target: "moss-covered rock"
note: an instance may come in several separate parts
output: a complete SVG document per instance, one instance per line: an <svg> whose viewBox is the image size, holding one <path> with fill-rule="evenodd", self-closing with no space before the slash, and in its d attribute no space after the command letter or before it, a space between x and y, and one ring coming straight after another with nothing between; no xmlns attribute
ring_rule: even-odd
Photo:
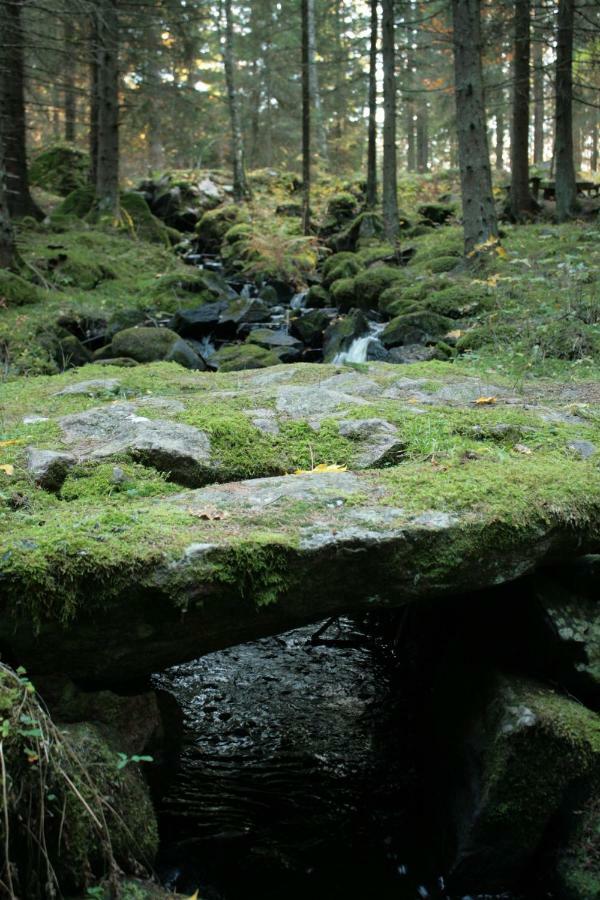
<svg viewBox="0 0 600 900"><path fill-rule="evenodd" d="M41 151L32 160L29 172L31 183L50 192L66 197L74 191L85 187L89 179L90 161L88 154L70 145L59 145Z"/></svg>
<svg viewBox="0 0 600 900"><path fill-rule="evenodd" d="M46 292L17 274L5 269L0 269L0 301L3 306L20 306L43 302L46 297Z"/></svg>
<svg viewBox="0 0 600 900"><path fill-rule="evenodd" d="M329 199L326 213L327 219L339 224L344 222L354 217L357 209L357 199L351 192L342 192L335 195Z"/></svg>
<svg viewBox="0 0 600 900"><path fill-rule="evenodd" d="M356 305L363 309L376 309L381 295L395 282L403 278L403 273L401 269L386 265L381 266L374 266L361 273L355 278L354 285L355 301Z"/></svg>
<svg viewBox="0 0 600 900"><path fill-rule="evenodd" d="M70 192L54 211L51 217L53 221L58 221L67 217L85 218L93 209L95 200L95 193L93 187L84 185Z"/></svg>
<svg viewBox="0 0 600 900"><path fill-rule="evenodd" d="M366 211L361 213L344 229L329 240L329 244L335 252L349 251L353 252L364 242L382 239L384 234L383 220L379 214L371 211Z"/></svg>
<svg viewBox="0 0 600 900"><path fill-rule="evenodd" d="M133 191L120 194L120 203L121 215L124 221L124 227L132 233L136 238L140 238L151 243L159 243L167 246L171 243L177 243L180 239L180 234L164 225L157 217L153 215L147 203L142 194Z"/></svg>
<svg viewBox="0 0 600 900"><path fill-rule="evenodd" d="M355 301L355 278L345 278L337 281L332 284L330 290L331 303L341 311L345 312L357 305Z"/></svg>
<svg viewBox="0 0 600 900"><path fill-rule="evenodd" d="M452 321L435 313L424 310L398 316L390 321L382 333L380 339L385 348L391 348L405 345L436 342L448 332L452 326Z"/></svg>
<svg viewBox="0 0 600 900"><path fill-rule="evenodd" d="M137 875L141 867L151 868L158 846L158 835L156 819L147 788L136 765L121 751L116 734L110 729L84 723L56 726L38 701L35 690L25 675L14 673L4 666L0 670L0 711L3 721L3 762L8 775L4 788L7 804L3 804L0 832L4 846L9 847L10 859L23 896L34 899L46 897L50 871L54 873L53 887L66 894L86 889L95 878L102 879L117 865L124 872ZM32 831L41 836L48 858L48 867L30 838Z"/></svg>
<svg viewBox="0 0 600 900"><path fill-rule="evenodd" d="M176 362L186 368L202 370L206 368L204 361L195 352L189 344L176 333L167 328L143 327L130 328L116 333L113 338L110 347L103 348L102 354L104 359L114 357L131 359L141 363L146 363L158 361Z"/></svg>
<svg viewBox="0 0 600 900"><path fill-rule="evenodd" d="M306 306L309 308L321 309L331 305L332 303L332 299L328 290L321 285L312 285L307 293L306 302Z"/></svg>
<svg viewBox="0 0 600 900"><path fill-rule="evenodd" d="M355 253L345 251L333 255L326 260L323 266L323 284L325 288L329 288L336 281L353 277L364 268L364 264Z"/></svg>
<svg viewBox="0 0 600 900"><path fill-rule="evenodd" d="M557 867L561 896L568 900L589 900L600 896L600 786L596 785L581 802L578 809L571 816L571 833L560 851Z"/></svg>
<svg viewBox="0 0 600 900"><path fill-rule="evenodd" d="M323 342L323 334L331 319L331 315L319 309L316 309L292 319L290 327L290 333L308 346L314 348L321 346Z"/></svg>
<svg viewBox="0 0 600 900"><path fill-rule="evenodd" d="M433 223L439 225L445 225L456 213L456 209L453 205L440 203L429 203L419 206L417 211L420 216Z"/></svg>
<svg viewBox="0 0 600 900"><path fill-rule="evenodd" d="M540 352L546 356L569 360L576 360L588 357L596 358L600 357L600 324L588 325L578 319L566 318L567 319L552 322L538 327L531 338L531 342L539 347Z"/></svg>
<svg viewBox="0 0 600 900"><path fill-rule="evenodd" d="M422 266L435 275L453 271L459 265L459 260L457 257L449 256L441 256L436 259L431 260Z"/></svg>
<svg viewBox="0 0 600 900"><path fill-rule="evenodd" d="M220 372L231 372L252 369L259 369L279 365L281 361L278 355L273 351L260 346L255 343L244 343L224 346L211 357L211 365L215 366Z"/></svg>
<svg viewBox="0 0 600 900"><path fill-rule="evenodd" d="M455 808L458 815L452 883L455 889L467 888L474 893L507 891L516 884L525 867L540 849L549 824L560 810L577 801L573 788L587 783L589 791L600 774L600 717L573 700L533 682L499 678L490 691L485 711L471 722L463 752L463 762L466 780Z"/></svg>
<svg viewBox="0 0 600 900"><path fill-rule="evenodd" d="M196 228L197 237L202 246L207 249L219 250L226 235L234 225L248 222L248 213L244 208L234 204L225 204L204 213Z"/></svg>

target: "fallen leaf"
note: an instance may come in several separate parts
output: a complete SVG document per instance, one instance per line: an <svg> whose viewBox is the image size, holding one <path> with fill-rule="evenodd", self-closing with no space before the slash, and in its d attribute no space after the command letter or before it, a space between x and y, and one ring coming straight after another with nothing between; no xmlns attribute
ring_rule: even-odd
<svg viewBox="0 0 600 900"><path fill-rule="evenodd" d="M504 247L500 246L496 246L496 253L500 258L505 259L508 257L508 254Z"/></svg>
<svg viewBox="0 0 600 900"><path fill-rule="evenodd" d="M7 476L13 476L14 474L14 466L9 464L2 464L4 465L0 465L0 471L4 472Z"/></svg>
<svg viewBox="0 0 600 900"><path fill-rule="evenodd" d="M190 508L188 511L190 515L208 521L216 521L225 519L229 517L229 513L225 511L221 511L214 508L208 508L196 510Z"/></svg>
<svg viewBox="0 0 600 900"><path fill-rule="evenodd" d="M8 440L0 441L0 448L6 447L18 444L23 442L23 440L21 439L14 439L12 440Z"/></svg>
<svg viewBox="0 0 600 900"><path fill-rule="evenodd" d="M324 464L320 464L310 470L305 470L299 469L294 472L295 476L310 474L332 473L339 472L347 472L347 466L342 466L335 464L330 465Z"/></svg>
<svg viewBox="0 0 600 900"><path fill-rule="evenodd" d="M489 397L482 397L478 398L475 402L476 405L492 405L497 402L497 398L493 396Z"/></svg>
<svg viewBox="0 0 600 900"><path fill-rule="evenodd" d="M463 331L459 329L454 329L456 330L449 331L446 335L446 337L450 339L457 340L463 335Z"/></svg>
<svg viewBox="0 0 600 900"><path fill-rule="evenodd" d="M187 900L199 900L199 892L197 889L194 894L190 896Z"/></svg>
<svg viewBox="0 0 600 900"><path fill-rule="evenodd" d="M514 446L513 449L514 451L524 455L532 455L533 451L527 446L519 443Z"/></svg>

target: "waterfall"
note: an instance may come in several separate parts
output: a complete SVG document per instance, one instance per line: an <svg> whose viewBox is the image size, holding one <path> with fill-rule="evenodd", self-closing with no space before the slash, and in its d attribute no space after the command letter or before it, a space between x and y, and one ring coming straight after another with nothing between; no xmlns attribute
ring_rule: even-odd
<svg viewBox="0 0 600 900"><path fill-rule="evenodd" d="M354 339L348 349L340 352L333 358L333 364L358 363L365 363L367 360L369 344L375 340L384 328L384 324L372 323L368 333Z"/></svg>
<svg viewBox="0 0 600 900"><path fill-rule="evenodd" d="M300 293L296 293L292 298L290 305L291 310L299 310L304 309L308 293L309 292L305 291Z"/></svg>

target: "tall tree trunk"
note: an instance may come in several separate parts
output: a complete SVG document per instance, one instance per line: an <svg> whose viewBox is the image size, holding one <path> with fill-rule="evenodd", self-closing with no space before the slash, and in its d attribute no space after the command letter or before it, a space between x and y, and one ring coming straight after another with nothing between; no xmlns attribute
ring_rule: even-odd
<svg viewBox="0 0 600 900"><path fill-rule="evenodd" d="M511 179L510 202L511 215L516 220L521 220L523 216L535 209L529 186L529 112L530 90L530 39L531 17L530 0L516 0L514 19L514 87L512 117L511 156Z"/></svg>
<svg viewBox="0 0 600 900"><path fill-rule="evenodd" d="M414 103L412 97L408 96L405 100L404 118L406 135L406 165L407 171L412 172L416 170L417 164L417 143L415 121Z"/></svg>
<svg viewBox="0 0 600 900"><path fill-rule="evenodd" d="M599 139L598 116L598 111L593 109L593 117L592 132L591 136L592 140L590 166L591 171L595 173L598 171L599 153Z"/></svg>
<svg viewBox="0 0 600 900"><path fill-rule="evenodd" d="M96 195L100 211L117 217L119 210L119 28L117 5L118 0L96 0L96 9L98 33L98 125Z"/></svg>
<svg viewBox="0 0 600 900"><path fill-rule="evenodd" d="M308 0L308 25L310 94L312 107L314 114L315 132L318 154L323 162L328 163L328 151L327 138L324 121L316 57L316 29L315 0Z"/></svg>
<svg viewBox="0 0 600 900"><path fill-rule="evenodd" d="M429 168L429 121L427 99L421 101L417 114L416 129L416 154L417 168L418 172L423 173L427 172Z"/></svg>
<svg viewBox="0 0 600 900"><path fill-rule="evenodd" d="M498 109L495 116L496 131L495 150L495 167L497 171L502 171L504 168L504 153L505 131L505 124L504 109ZM504 98L503 95L500 99L500 103L503 103Z"/></svg>
<svg viewBox="0 0 600 900"><path fill-rule="evenodd" d="M544 123L545 109L543 56L543 44L541 35L538 29L533 44L533 90L534 112L534 145L533 160L535 165L540 166L544 161ZM541 13L541 8L538 4L535 9L536 22Z"/></svg>
<svg viewBox="0 0 600 900"><path fill-rule="evenodd" d="M480 0L452 0L456 107L463 210L465 251L468 255L478 246L498 237L498 226L493 196L485 111L481 55Z"/></svg>
<svg viewBox="0 0 600 900"><path fill-rule="evenodd" d="M224 4L225 14L225 33L223 47L223 54L231 127L233 167L233 190L235 202L240 202L250 194L245 171L244 145L239 102L236 86L236 60L234 48L234 26L231 0L225 0Z"/></svg>
<svg viewBox="0 0 600 900"><path fill-rule="evenodd" d="M303 172L303 231L306 236L310 233L310 207L311 185L311 128L310 51L309 0L301 0L302 32L302 150Z"/></svg>
<svg viewBox="0 0 600 900"><path fill-rule="evenodd" d="M559 0L557 24L556 88L555 158L556 162L556 210L558 221L564 221L575 214L577 207L577 198L573 143L573 114L572 105L573 83L573 52L575 0Z"/></svg>
<svg viewBox="0 0 600 900"><path fill-rule="evenodd" d="M384 137L383 160L383 213L385 234L388 240L396 241L399 231L399 223L397 189L396 109L395 41L394 0L382 0L382 39L384 98Z"/></svg>
<svg viewBox="0 0 600 900"><path fill-rule="evenodd" d="M75 33L72 19L67 16L64 25L64 43L65 63L63 71L64 87L64 137L67 142L74 143L76 136L76 98L74 68L72 61L73 49Z"/></svg>
<svg viewBox="0 0 600 900"><path fill-rule="evenodd" d="M16 266L18 262L18 257L13 229L9 211L6 187L6 173L3 148L0 143L0 269L5 268L12 268Z"/></svg>
<svg viewBox="0 0 600 900"><path fill-rule="evenodd" d="M378 0L370 0L371 19L370 24L370 60L369 83L369 102L368 143L367 166L367 203L369 207L374 207L377 202L377 73L378 51Z"/></svg>
<svg viewBox="0 0 600 900"><path fill-rule="evenodd" d="M2 22L2 35L0 39L0 140L4 145L7 200L9 210L12 217L32 216L40 221L45 216L30 195L26 146L26 121L24 91L24 40L22 22L22 11L25 0L0 0L0 22Z"/></svg>
<svg viewBox="0 0 600 900"><path fill-rule="evenodd" d="M98 165L98 122L99 100L99 84L98 80L99 68L98 23L96 14L93 10L89 17L89 144L90 166L89 181L95 188L97 179Z"/></svg>

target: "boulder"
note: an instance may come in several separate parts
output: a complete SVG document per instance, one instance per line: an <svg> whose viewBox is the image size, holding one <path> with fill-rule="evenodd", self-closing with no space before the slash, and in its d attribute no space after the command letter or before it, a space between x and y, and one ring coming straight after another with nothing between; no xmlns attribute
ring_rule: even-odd
<svg viewBox="0 0 600 900"><path fill-rule="evenodd" d="M359 274L354 280L355 305L363 309L377 309L379 299L383 292L397 281L403 278L403 271L395 267L383 265L376 265Z"/></svg>
<svg viewBox="0 0 600 900"><path fill-rule="evenodd" d="M227 307L227 303L224 299L213 303L208 303L196 308L180 310L176 313L171 323L173 330L184 337L200 338L208 335L216 330L223 312Z"/></svg>
<svg viewBox="0 0 600 900"><path fill-rule="evenodd" d="M113 338L111 346L113 355L131 358L139 362L145 363L164 360L179 339L179 335L169 329L152 327L132 327L116 333Z"/></svg>
<svg viewBox="0 0 600 900"><path fill-rule="evenodd" d="M456 209L454 206L437 202L439 203L429 203L419 206L417 210L419 216L437 225L443 225L456 215Z"/></svg>
<svg viewBox="0 0 600 900"><path fill-rule="evenodd" d="M579 806L570 817L568 834L559 852L557 869L560 894L566 900L589 900L600 897L600 790L597 786L583 797Z"/></svg>
<svg viewBox="0 0 600 900"><path fill-rule="evenodd" d="M329 292L321 285L312 285L307 293L306 300L306 307L319 309L329 307L332 303Z"/></svg>
<svg viewBox="0 0 600 900"><path fill-rule="evenodd" d="M455 852L451 870L450 886L452 891L468 890L473 893L498 893L511 890L542 848L549 826L561 811L578 808L576 790L587 784L586 795L590 796L594 782L600 775L600 717L568 697L534 682L498 676L490 687L484 708L471 719L465 734L454 749L462 760L462 777L454 793L453 811Z"/></svg>
<svg viewBox="0 0 600 900"><path fill-rule="evenodd" d="M272 351L278 355L280 361L285 362L293 362L298 359L304 347L301 341L285 331L277 330L277 331L264 328L258 328L251 331L247 339L247 343L256 344L264 349Z"/></svg>
<svg viewBox="0 0 600 900"><path fill-rule="evenodd" d="M375 418L371 419L357 419L342 421L339 425L339 431L341 435L358 443L361 449L357 457L357 463L362 468L380 468L399 463L406 450L406 444L401 438L396 427L381 419Z"/></svg>
<svg viewBox="0 0 600 900"><path fill-rule="evenodd" d="M297 338L305 345L309 347L316 348L322 346L324 333L335 312L329 312L319 309L314 309L302 315L297 316L291 321L290 330L291 335Z"/></svg>
<svg viewBox="0 0 600 900"><path fill-rule="evenodd" d="M331 286L330 290L331 302L336 307L342 312L347 312L360 305L355 300L355 278L344 278L334 282Z"/></svg>
<svg viewBox="0 0 600 900"><path fill-rule="evenodd" d="M400 346L431 343L438 340L452 328L451 320L430 312L424 311L399 316L391 320L385 328L380 337L382 344L388 349Z"/></svg>
<svg viewBox="0 0 600 900"><path fill-rule="evenodd" d="M282 361L275 352L252 342L240 344L227 345L218 350L210 359L212 366L223 372L229 372L250 369L259 369L279 365Z"/></svg>

